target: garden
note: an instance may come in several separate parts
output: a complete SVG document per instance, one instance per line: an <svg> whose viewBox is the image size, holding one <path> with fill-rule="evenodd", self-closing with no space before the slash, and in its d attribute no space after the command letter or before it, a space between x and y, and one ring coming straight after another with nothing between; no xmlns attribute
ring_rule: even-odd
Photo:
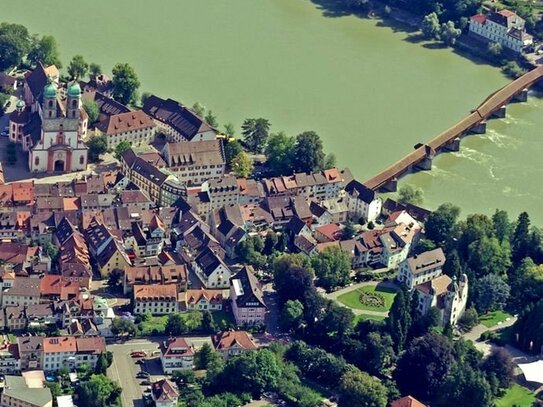
<svg viewBox="0 0 543 407"><path fill-rule="evenodd" d="M513 384L506 392L502 397L496 400L496 407L508 407L512 406L525 407L531 407L536 399L534 393L527 389L517 384Z"/></svg>
<svg viewBox="0 0 543 407"><path fill-rule="evenodd" d="M396 292L393 288L387 287L380 284L375 285L370 285L355 289L339 296L338 301L348 307L356 309L365 310L386 312L389 311L392 305Z"/></svg>

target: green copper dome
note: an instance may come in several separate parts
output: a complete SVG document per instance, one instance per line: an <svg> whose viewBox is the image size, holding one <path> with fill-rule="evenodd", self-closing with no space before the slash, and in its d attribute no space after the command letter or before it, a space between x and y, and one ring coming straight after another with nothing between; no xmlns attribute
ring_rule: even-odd
<svg viewBox="0 0 543 407"><path fill-rule="evenodd" d="M48 83L44 88L44 97L47 98L55 98L56 96L56 89L52 83Z"/></svg>
<svg viewBox="0 0 543 407"><path fill-rule="evenodd" d="M26 108L25 107L25 102L21 99L19 99L16 104L16 107L20 109Z"/></svg>
<svg viewBox="0 0 543 407"><path fill-rule="evenodd" d="M78 83L76 82L73 83L73 84L69 86L68 91L68 96L71 97L79 97L81 94L81 89Z"/></svg>

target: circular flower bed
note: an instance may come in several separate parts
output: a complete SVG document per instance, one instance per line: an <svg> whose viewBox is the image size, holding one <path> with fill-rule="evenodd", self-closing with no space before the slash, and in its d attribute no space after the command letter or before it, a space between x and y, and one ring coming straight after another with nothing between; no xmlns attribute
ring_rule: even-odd
<svg viewBox="0 0 543 407"><path fill-rule="evenodd" d="M367 306L372 307L384 307L385 305L385 300L384 296L378 293L372 292L361 292L359 298L360 303Z"/></svg>

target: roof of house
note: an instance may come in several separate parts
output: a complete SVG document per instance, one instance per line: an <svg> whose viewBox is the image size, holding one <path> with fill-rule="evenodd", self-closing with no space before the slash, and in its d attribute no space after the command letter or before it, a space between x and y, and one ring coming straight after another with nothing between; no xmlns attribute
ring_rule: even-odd
<svg viewBox="0 0 543 407"><path fill-rule="evenodd" d="M26 182L20 181L22 182L15 182L11 183L12 186L13 200L17 202L32 202L34 198L34 193L33 195L34 187L34 183L31 181Z"/></svg>
<svg viewBox="0 0 543 407"><path fill-rule="evenodd" d="M4 394L15 400L19 400L33 406L44 406L51 405L52 401L52 397L51 390L47 387L42 388L30 387L23 376L12 376L6 375L5 378Z"/></svg>
<svg viewBox="0 0 543 407"><path fill-rule="evenodd" d="M194 351L185 338L181 337L173 338L175 337L171 337L161 343L160 346L162 355L166 357L192 356L194 355Z"/></svg>
<svg viewBox="0 0 543 407"><path fill-rule="evenodd" d="M78 281L64 281L61 275L48 274L43 276L40 280L40 291L42 296L58 296L62 300L67 299L72 296L76 296L80 290L80 285Z"/></svg>
<svg viewBox="0 0 543 407"><path fill-rule="evenodd" d="M163 151L167 151L168 153L170 166L188 166L221 165L225 165L225 158L221 140L206 140L204 141L169 143L166 144Z"/></svg>
<svg viewBox="0 0 543 407"><path fill-rule="evenodd" d="M446 259L442 249L438 248L433 250L424 252L420 254L409 257L406 261L408 266L410 270L413 274L418 274L426 272L427 270L434 269L439 267L443 267Z"/></svg>
<svg viewBox="0 0 543 407"><path fill-rule="evenodd" d="M137 285L158 284L169 284L174 283L179 284L183 284L187 282L188 274L186 266L175 264L177 265L163 266L148 266L138 267L128 266L124 268L126 282L130 285L139 284Z"/></svg>
<svg viewBox="0 0 543 407"><path fill-rule="evenodd" d="M483 14L478 14L470 17L470 20L474 21L480 24L484 24L486 21L487 17Z"/></svg>
<svg viewBox="0 0 543 407"><path fill-rule="evenodd" d="M378 198L376 192L369 188L368 188L363 184L358 181L354 180L345 186L345 191L349 194L356 197L361 200L368 204Z"/></svg>
<svg viewBox="0 0 543 407"><path fill-rule="evenodd" d="M153 399L157 402L162 403L171 402L175 402L179 396L179 392L175 383L167 379L162 379L152 384L152 389Z"/></svg>
<svg viewBox="0 0 543 407"><path fill-rule="evenodd" d="M227 269L229 268L220 257L212 250L207 246L194 260L201 268L204 274L209 276L221 265Z"/></svg>
<svg viewBox="0 0 543 407"><path fill-rule="evenodd" d="M445 275L440 276L433 279L415 286L415 289L426 294L434 295L439 296L447 292L453 281L449 276Z"/></svg>
<svg viewBox="0 0 543 407"><path fill-rule="evenodd" d="M316 228L315 231L321 234L326 238L332 241L339 240L341 239L342 232L342 228L340 224L338 223L330 223L332 224L327 224Z"/></svg>
<svg viewBox="0 0 543 407"><path fill-rule="evenodd" d="M390 405L390 407L427 407L426 405L417 400L411 396L407 396L398 400L392 401Z"/></svg>
<svg viewBox="0 0 543 407"><path fill-rule="evenodd" d="M43 66L41 62L39 62L37 67L31 72L26 74L25 80L35 100L41 101L42 95L45 86L48 82L50 76L54 81L58 81L60 75L59 71L55 65L48 66L47 68Z"/></svg>
<svg viewBox="0 0 543 407"><path fill-rule="evenodd" d="M131 131L135 131L152 128L156 126L151 117L142 111L135 111L131 112L127 112L109 116L97 124L96 128L108 136L113 136Z"/></svg>
<svg viewBox="0 0 543 407"><path fill-rule="evenodd" d="M43 351L46 353L57 353L76 352L77 349L75 337L69 337L65 336L63 337L51 337L43 339Z"/></svg>
<svg viewBox="0 0 543 407"><path fill-rule="evenodd" d="M193 305L199 303L204 298L208 303L213 304L221 304L223 301L223 290L218 290L199 288L201 289L190 289L186 291L185 298L187 304Z"/></svg>
<svg viewBox="0 0 543 407"><path fill-rule="evenodd" d="M143 111L155 119L171 127L189 141L190 141L198 134L209 131L216 131L208 124L189 109L178 102L171 99L162 99L154 95L150 95L145 101L143 105Z"/></svg>
<svg viewBox="0 0 543 407"><path fill-rule="evenodd" d="M177 301L177 297L178 292L176 284L151 284L149 285L134 285L134 299L141 301L156 301L160 300L167 301Z"/></svg>
<svg viewBox="0 0 543 407"><path fill-rule="evenodd" d="M228 350L234 347L240 347L246 350L253 350L258 348L254 341L252 337L248 332L244 331L238 331L228 330L230 331L225 331L213 336L212 340L215 347L218 351Z"/></svg>
<svg viewBox="0 0 543 407"><path fill-rule="evenodd" d="M100 336L94 337L81 337L75 338L76 346L78 353L87 353L94 354L98 355L106 351L106 345L105 338Z"/></svg>
<svg viewBox="0 0 543 407"><path fill-rule="evenodd" d="M40 279L36 278L24 277L17 277L14 281L12 287L8 288L4 293L4 296L8 295L13 296L38 297L40 296Z"/></svg>

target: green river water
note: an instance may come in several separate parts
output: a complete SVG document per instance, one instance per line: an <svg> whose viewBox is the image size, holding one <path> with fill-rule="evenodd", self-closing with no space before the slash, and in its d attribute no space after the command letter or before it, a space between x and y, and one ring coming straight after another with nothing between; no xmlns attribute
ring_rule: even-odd
<svg viewBox="0 0 543 407"><path fill-rule="evenodd" d="M416 143L426 141L454 123L507 81L496 68L474 62L448 49L435 49L408 40L409 33L374 20L362 20L355 17L329 17L309 0L100 0L76 2L69 0L14 1L0 0L0 21L24 23L31 32L54 34L58 41L65 64L77 53L109 70L117 62L128 62L136 67L143 85L141 90L176 99L190 105L198 100L216 113L220 123L233 122L238 128L244 118L264 116L271 121L275 132L281 130L294 135L304 130L315 130L321 135L327 150L336 154L338 165L350 167L357 178L365 180L410 151ZM425 193L425 207L434 208L446 200L462 206L464 214L479 211L491 214L497 207L509 210L514 217L521 210L528 210L535 223L543 224L541 180L543 176L541 130L543 100L531 96L528 103L509 106L507 119L490 121L487 134L464 139L460 152L439 155L432 171L408 176L401 181L422 187Z"/></svg>

